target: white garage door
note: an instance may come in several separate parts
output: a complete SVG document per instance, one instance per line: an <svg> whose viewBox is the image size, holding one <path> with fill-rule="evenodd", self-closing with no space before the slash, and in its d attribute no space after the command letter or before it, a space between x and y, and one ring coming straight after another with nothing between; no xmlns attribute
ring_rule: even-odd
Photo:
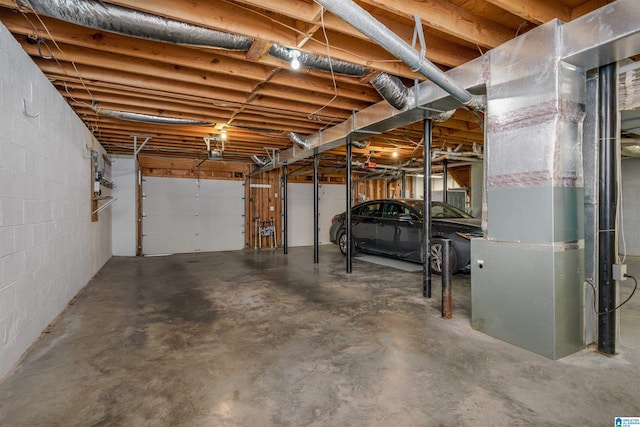
<svg viewBox="0 0 640 427"><path fill-rule="evenodd" d="M243 183L239 181L200 180L176 178L145 177L143 181L143 198L142 251L146 255L177 253L187 253L205 251L238 250L244 248L244 202L243 198L244 190Z"/></svg>

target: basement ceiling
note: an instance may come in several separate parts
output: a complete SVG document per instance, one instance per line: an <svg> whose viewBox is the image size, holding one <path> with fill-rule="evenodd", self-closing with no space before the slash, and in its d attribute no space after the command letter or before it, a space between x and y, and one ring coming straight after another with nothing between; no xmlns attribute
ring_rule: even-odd
<svg viewBox="0 0 640 427"><path fill-rule="evenodd" d="M152 137L140 153L151 155L187 158L208 158L204 138L209 138L213 146L219 144L222 130L227 134L224 150L224 159L251 162L250 155L262 156L292 147L287 132L296 132L303 137L344 121L356 110L360 110L383 100L369 82L381 71L399 77L410 87L418 76L405 65L347 24L310 0L231 1L125 0L103 2L78 0L74 3L99 3L110 4L251 39L246 51L181 45L132 37L85 27L52 18L33 11L28 0L0 0L0 19L110 153L133 153L133 134ZM444 71L456 67L511 39L555 18L567 22L611 2L606 0L359 0L358 4L407 42L411 43L415 27L414 14L420 15L426 42L426 57ZM421 159L422 124L416 123L369 139L370 147L354 150L357 156L368 157L381 163ZM469 151L483 143L483 132L475 116L460 108L451 119L437 125L434 130L433 150ZM268 53L274 45L278 48L295 49L320 59L330 59L366 67L364 76L348 76L303 66L295 71L289 62ZM210 126L184 126L144 123L119 119L105 114L109 110L214 123ZM324 155L339 155L345 151L342 147Z"/></svg>

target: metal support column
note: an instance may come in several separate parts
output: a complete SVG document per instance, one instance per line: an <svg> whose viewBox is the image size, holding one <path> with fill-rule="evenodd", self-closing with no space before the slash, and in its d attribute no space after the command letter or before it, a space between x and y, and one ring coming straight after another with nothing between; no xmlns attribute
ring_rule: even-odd
<svg viewBox="0 0 640 427"><path fill-rule="evenodd" d="M442 304L441 311L442 318L448 319L452 319L452 303L451 284L452 280L451 261L451 239L443 239L442 266L442 275L441 277L442 285L441 304Z"/></svg>
<svg viewBox="0 0 640 427"><path fill-rule="evenodd" d="M352 145L353 135L351 134L347 137L346 144L346 226L347 246L346 250L347 254L346 261L346 273L352 273L352 235L351 231L352 225L351 205L352 183Z"/></svg>
<svg viewBox="0 0 640 427"><path fill-rule="evenodd" d="M282 242L284 254L288 254L288 196L287 192L288 184L288 167L286 164L283 166L282 191L282 213Z"/></svg>
<svg viewBox="0 0 640 427"><path fill-rule="evenodd" d="M432 126L432 119L425 119L423 124L424 128L424 143L423 166L423 195L424 193L423 219L423 297L431 298L431 272L430 268L431 254L431 168Z"/></svg>
<svg viewBox="0 0 640 427"><path fill-rule="evenodd" d="M617 158L616 148L617 132L617 67L614 63L599 68L599 98L600 102L599 127L599 197L598 262L599 266L598 283L598 350L606 354L615 354L616 313L613 311L616 301L615 283L612 277L612 266L616 258L615 235L616 220Z"/></svg>
<svg viewBox="0 0 640 427"><path fill-rule="evenodd" d="M444 203L448 203L448 159L445 158L443 161L443 201Z"/></svg>
<svg viewBox="0 0 640 427"><path fill-rule="evenodd" d="M314 263L318 264L319 260L319 175L319 159L317 147L314 151L314 166L313 173L314 189L313 193L314 213Z"/></svg>

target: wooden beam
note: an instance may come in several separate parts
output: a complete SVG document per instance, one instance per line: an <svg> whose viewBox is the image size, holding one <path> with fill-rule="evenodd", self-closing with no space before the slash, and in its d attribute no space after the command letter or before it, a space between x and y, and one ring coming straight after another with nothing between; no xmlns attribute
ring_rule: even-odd
<svg viewBox="0 0 640 427"><path fill-rule="evenodd" d="M372 6L413 19L414 14L421 16L423 24L466 41L488 48L493 48L514 37L512 31L494 22L471 13L467 10L450 2L442 0L363 0L363 2Z"/></svg>
<svg viewBox="0 0 640 427"><path fill-rule="evenodd" d="M267 53L273 44L266 41L260 40L255 40L249 49L246 54L246 59L250 61L260 61Z"/></svg>
<svg viewBox="0 0 640 427"><path fill-rule="evenodd" d="M239 7L227 2L221 1L206 3L201 2L195 7L180 0L155 0L151 2L140 2L136 0L111 0L108 2L126 7L205 27L235 34L243 35L262 40L281 44L288 47L296 47L299 40L299 36L305 33L297 29L295 20L279 14L273 14L268 6L269 12ZM373 43L359 43L364 46L361 48L355 44L351 46L364 51L359 58L348 53L349 49L340 50L332 44L335 52L331 55L336 59L373 67L379 70L402 76L411 73L404 64L385 62L394 59L391 55L381 50ZM381 51L383 56L376 62L365 59L370 57L366 52L371 52ZM320 55L326 55L326 46L310 50L305 46L305 51Z"/></svg>
<svg viewBox="0 0 640 427"><path fill-rule="evenodd" d="M201 49L129 37L96 30L71 24L45 17L40 17L58 43L91 49L91 54L97 54L103 52L156 61L213 72L220 74L232 76L238 76L252 80L263 80L270 70L269 67L249 62L217 51L213 49ZM6 9L0 8L0 20L13 34L28 35L33 34L34 30L31 24L22 16ZM31 21L36 26L39 36L44 38L49 39L48 33L36 18L32 17ZM54 50L54 54L59 55L55 50L53 44L49 43L49 47Z"/></svg>
<svg viewBox="0 0 640 427"><path fill-rule="evenodd" d="M556 18L568 23L572 18L571 13L571 9L567 6L558 1L534 0L486 0L489 2L511 13L536 24L543 24Z"/></svg>
<svg viewBox="0 0 640 427"><path fill-rule="evenodd" d="M293 21L286 22L241 8L231 3L223 1L197 2L197 4L180 0L157 0L141 2L137 0L111 0L107 2L125 7L212 29L247 36L258 39L280 43L289 46L293 46L295 42L296 32L288 27Z"/></svg>
<svg viewBox="0 0 640 427"><path fill-rule="evenodd" d="M232 102L245 104L245 96L240 92L185 82L177 82L169 79L156 77L148 75L141 75L113 69L108 70L87 65L77 65L78 70L85 80L94 80L120 84L128 86L165 91L170 87L177 93L184 93L194 96L202 96L209 97L210 102L219 103ZM276 108L284 111L289 110L308 113L314 112L317 108L331 98L327 96L320 96L312 92L308 94L307 99L299 94L295 96L290 96L279 90L272 90L252 101L252 105ZM60 75L61 71L70 76L78 77L72 65L62 62L60 65L54 62L34 58L35 63L47 74ZM340 108L351 111L355 108L360 109L369 104L361 102L337 102L332 104L332 108Z"/></svg>
<svg viewBox="0 0 640 427"><path fill-rule="evenodd" d="M593 11L613 2L615 0L589 0L575 7L571 11L571 19L575 19Z"/></svg>

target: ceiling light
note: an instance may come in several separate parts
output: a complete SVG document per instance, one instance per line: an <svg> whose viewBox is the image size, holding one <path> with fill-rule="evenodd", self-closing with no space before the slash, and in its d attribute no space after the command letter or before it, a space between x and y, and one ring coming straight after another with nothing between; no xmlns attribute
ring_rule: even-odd
<svg viewBox="0 0 640 427"><path fill-rule="evenodd" d="M220 137L223 141L227 139L227 131L224 129L223 129L220 134Z"/></svg>
<svg viewBox="0 0 640 427"><path fill-rule="evenodd" d="M290 57L292 58L291 63L291 68L295 70L299 69L301 64L298 58L300 55L300 51L291 49L289 52Z"/></svg>
<svg viewBox="0 0 640 427"><path fill-rule="evenodd" d="M393 151L392 153L392 157L395 158L399 157L398 156L398 152L397 151Z"/></svg>

